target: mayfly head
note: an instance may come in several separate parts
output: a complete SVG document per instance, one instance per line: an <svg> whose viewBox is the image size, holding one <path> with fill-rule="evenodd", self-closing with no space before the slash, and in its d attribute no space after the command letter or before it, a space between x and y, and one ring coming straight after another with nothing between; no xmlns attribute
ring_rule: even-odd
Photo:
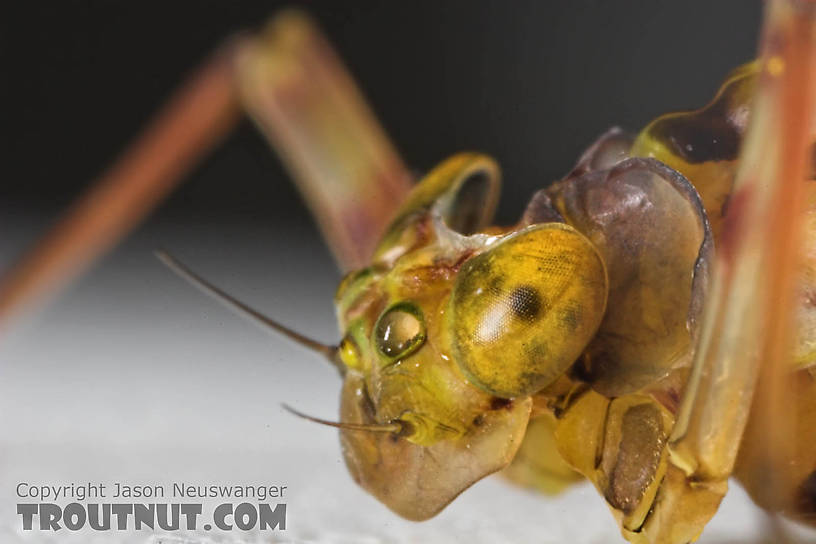
<svg viewBox="0 0 816 544"><path fill-rule="evenodd" d="M556 381L579 356L599 326L606 305L607 279L605 266L597 250L580 232L563 223L543 223L509 229L488 228L499 192L499 168L487 157L470 153L453 156L428 174L413 190L375 252L370 266L346 275L336 294L337 313L343 338L337 354L345 369L340 421L360 425L398 424L401 432L390 434L340 430L345 459L355 480L401 516L416 520L431 517L475 481L508 465L524 437L532 403L531 396Z"/></svg>

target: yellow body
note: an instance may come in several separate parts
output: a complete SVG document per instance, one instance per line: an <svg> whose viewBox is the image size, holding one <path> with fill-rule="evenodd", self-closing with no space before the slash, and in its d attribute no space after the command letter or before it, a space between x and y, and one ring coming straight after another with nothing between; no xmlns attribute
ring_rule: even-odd
<svg viewBox="0 0 816 544"><path fill-rule="evenodd" d="M501 468L515 482L552 494L585 476L606 499L626 538L633 542L685 543L696 539L724 496L730 471L700 472L695 455L672 447L681 403L689 379L712 262L735 177L736 153L746 128L759 65L754 62L733 72L710 105L701 110L659 117L632 140L615 130L602 137L584 156L571 174L535 196L519 225L506 229L487 228L498 193L498 169L491 159L475 154L456 155L432 171L411 193L379 245L370 267L347 275L337 292L337 310L344 337L340 352L346 372L341 411L344 423L399 424L400 432L389 436L346 429L341 432L346 462L355 479L396 512L413 520L431 517L474 481ZM812 368L815 341L810 298L814 286L813 259L807 259L802 282L796 364L792 369L800 421L814 422L816 389ZM796 451L786 481L785 513L801 517L816 513L816 448L804 442ZM762 471L767 460L751 448L762 428L750 423L737 474L757 501L763 505ZM730 453L723 451L723 466L728 466Z"/></svg>

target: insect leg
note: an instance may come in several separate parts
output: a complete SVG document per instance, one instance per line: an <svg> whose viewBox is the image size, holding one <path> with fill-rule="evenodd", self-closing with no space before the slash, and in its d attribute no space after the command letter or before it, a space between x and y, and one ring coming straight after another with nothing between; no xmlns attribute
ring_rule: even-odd
<svg viewBox="0 0 816 544"><path fill-rule="evenodd" d="M172 98L125 153L20 261L0 279L0 322L26 305L44 297L69 281L128 232L168 194L194 165L230 131L240 116L240 107L232 76L231 49L219 50Z"/></svg>
<svg viewBox="0 0 816 544"><path fill-rule="evenodd" d="M782 438L791 434L784 413L783 377L790 365L797 261L801 244L807 158L816 89L816 3L785 0L774 0L767 7L761 54L762 71L752 109L752 116L713 269L710 290L691 373L667 447L669 464L649 515L639 532L649 542L686 542L696 539L708 519L714 514L730 477L751 406L755 384L761 368L769 410L773 423L764 442L773 445L775 459L788 458Z"/></svg>
<svg viewBox="0 0 816 544"><path fill-rule="evenodd" d="M410 174L336 54L309 18L297 11L286 11L273 19L262 34L238 56L238 83L247 111L281 157L317 221L341 268L345 271L364 267L369 263L375 246L413 184Z"/></svg>
<svg viewBox="0 0 816 544"><path fill-rule="evenodd" d="M411 186L411 176L332 47L305 15L289 10L274 17L263 35L235 40L217 54L179 90L137 140L22 260L0 279L0 322L22 307L57 290L123 237L181 181L188 171L233 128L244 109L252 116L285 162L318 221L343 270L366 265L374 247Z"/></svg>

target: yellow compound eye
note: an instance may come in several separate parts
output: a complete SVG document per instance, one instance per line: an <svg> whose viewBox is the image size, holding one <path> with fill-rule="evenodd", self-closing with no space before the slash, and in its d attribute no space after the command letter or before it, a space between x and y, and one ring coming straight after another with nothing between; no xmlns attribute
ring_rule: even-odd
<svg viewBox="0 0 816 544"><path fill-rule="evenodd" d="M488 250L465 263L457 278L450 300L449 325L453 333L453 352L459 366L471 382L489 393L506 398L532 394L553 382L575 361L594 335L604 314L608 288L605 266L595 247L578 231L560 222L534 225L505 238Z"/></svg>
<svg viewBox="0 0 816 544"><path fill-rule="evenodd" d="M409 302L400 302L387 309L379 318L374 329L374 340L380 353L390 360L402 358L408 355L421 346L426 337L426 332L424 320L421 310Z"/></svg>

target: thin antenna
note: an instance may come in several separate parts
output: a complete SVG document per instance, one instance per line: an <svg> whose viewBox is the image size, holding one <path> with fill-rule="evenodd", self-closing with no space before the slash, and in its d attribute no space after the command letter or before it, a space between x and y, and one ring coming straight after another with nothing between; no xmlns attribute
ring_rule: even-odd
<svg viewBox="0 0 816 544"><path fill-rule="evenodd" d="M316 423L346 430L373 432L387 432L400 434L406 429L403 425L397 422L381 424L359 424L353 423L335 422L318 418L302 413L286 404L281 404L282 408L296 416Z"/></svg>
<svg viewBox="0 0 816 544"><path fill-rule="evenodd" d="M342 372L344 367L339 360L337 346L327 345L307 337L275 321L231 296L202 278L178 260L163 250L156 250L154 253L158 259L174 272L206 294L217 300L234 312L275 331L306 347L323 355Z"/></svg>

